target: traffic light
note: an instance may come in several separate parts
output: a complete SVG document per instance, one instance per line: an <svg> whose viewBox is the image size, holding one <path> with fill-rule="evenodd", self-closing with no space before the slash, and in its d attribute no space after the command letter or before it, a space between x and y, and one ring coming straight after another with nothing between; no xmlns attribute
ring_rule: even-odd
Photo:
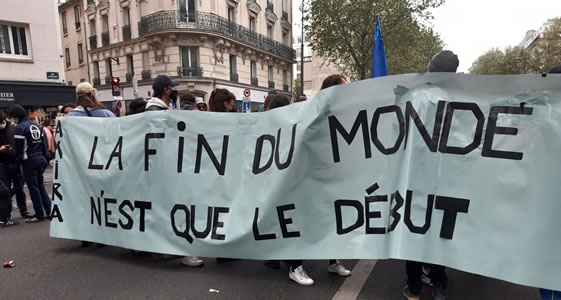
<svg viewBox="0 0 561 300"><path fill-rule="evenodd" d="M115 96L120 96L120 89L119 84L120 80L119 77L112 77L112 95Z"/></svg>

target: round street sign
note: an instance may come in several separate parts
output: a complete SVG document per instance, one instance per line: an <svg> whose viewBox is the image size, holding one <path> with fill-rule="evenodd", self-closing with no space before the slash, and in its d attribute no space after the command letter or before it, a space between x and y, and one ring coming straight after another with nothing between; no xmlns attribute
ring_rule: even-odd
<svg viewBox="0 0 561 300"><path fill-rule="evenodd" d="M245 97L250 97L251 94L250 89L244 89L243 93Z"/></svg>

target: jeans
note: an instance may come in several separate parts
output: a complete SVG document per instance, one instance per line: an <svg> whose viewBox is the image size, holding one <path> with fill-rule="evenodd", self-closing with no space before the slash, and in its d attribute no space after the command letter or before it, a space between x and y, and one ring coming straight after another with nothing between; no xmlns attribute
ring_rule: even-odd
<svg viewBox="0 0 561 300"><path fill-rule="evenodd" d="M26 196L24 190L24 178L22 169L20 163L14 163L12 164L7 164L9 169L10 183L11 184L7 185L12 187L10 191L10 198L11 200L15 194L17 206L21 216L27 215Z"/></svg>
<svg viewBox="0 0 561 300"><path fill-rule="evenodd" d="M45 188L43 174L48 164L46 159L41 155L34 155L23 161L23 173L28 187L31 200L32 201L35 213L35 217L39 218L43 217L45 211L47 216L50 216L51 206L51 200Z"/></svg>
<svg viewBox="0 0 561 300"><path fill-rule="evenodd" d="M6 164L0 163L0 221L5 222L11 219L12 205L10 195L10 187L9 183L10 181L8 168Z"/></svg>
<svg viewBox="0 0 561 300"><path fill-rule="evenodd" d="M540 294L543 300L561 300L561 291L555 291L543 289L540 289Z"/></svg>
<svg viewBox="0 0 561 300"><path fill-rule="evenodd" d="M407 281L408 287L411 293L415 295L419 295L421 291L422 285L422 281L421 276L423 272L422 267L423 265L430 268L430 274L431 282L435 285L440 285L443 289L447 289L447 277L445 273L445 266L435 265L413 261L406 261L406 265Z"/></svg>

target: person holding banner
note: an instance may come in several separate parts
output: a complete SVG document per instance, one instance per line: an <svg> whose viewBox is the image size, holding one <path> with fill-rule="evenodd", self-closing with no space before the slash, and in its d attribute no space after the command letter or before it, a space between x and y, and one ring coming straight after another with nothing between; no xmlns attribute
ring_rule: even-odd
<svg viewBox="0 0 561 300"><path fill-rule="evenodd" d="M146 111L155 111L166 110L171 108L170 102L176 102L178 95L178 91L174 88L181 83L172 81L169 76L165 75L159 75L154 79L153 88L153 96L146 105Z"/></svg>
<svg viewBox="0 0 561 300"><path fill-rule="evenodd" d="M406 260L407 285L403 290L403 295L409 300L419 300L423 282L424 283L432 287L433 289L432 293L435 300L445 300L446 298L447 278L444 266ZM459 61L457 56L454 52L447 50L443 50L433 56L428 66L428 72L446 72L455 73L459 65Z"/></svg>
<svg viewBox="0 0 561 300"><path fill-rule="evenodd" d="M211 94L209 101L209 110L215 112L235 112L235 96L230 92L226 89L216 88Z"/></svg>

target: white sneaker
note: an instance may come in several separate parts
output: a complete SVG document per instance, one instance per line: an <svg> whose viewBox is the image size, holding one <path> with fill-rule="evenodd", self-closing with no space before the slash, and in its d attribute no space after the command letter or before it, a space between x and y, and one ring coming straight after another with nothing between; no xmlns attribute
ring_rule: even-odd
<svg viewBox="0 0 561 300"><path fill-rule="evenodd" d="M201 266L204 264L204 261L197 256L187 256L182 259L182 264L187 265L192 267L196 267Z"/></svg>
<svg viewBox="0 0 561 300"><path fill-rule="evenodd" d="M294 270L293 271L291 267L289 270L289 278L294 281L301 285L310 286L308 285L313 285L314 283L313 279L311 279L303 268L304 267L300 266Z"/></svg>
<svg viewBox="0 0 561 300"><path fill-rule="evenodd" d="M340 276L346 277L351 275L351 271L346 268L338 259L335 264L328 264L328 272L337 274Z"/></svg>

